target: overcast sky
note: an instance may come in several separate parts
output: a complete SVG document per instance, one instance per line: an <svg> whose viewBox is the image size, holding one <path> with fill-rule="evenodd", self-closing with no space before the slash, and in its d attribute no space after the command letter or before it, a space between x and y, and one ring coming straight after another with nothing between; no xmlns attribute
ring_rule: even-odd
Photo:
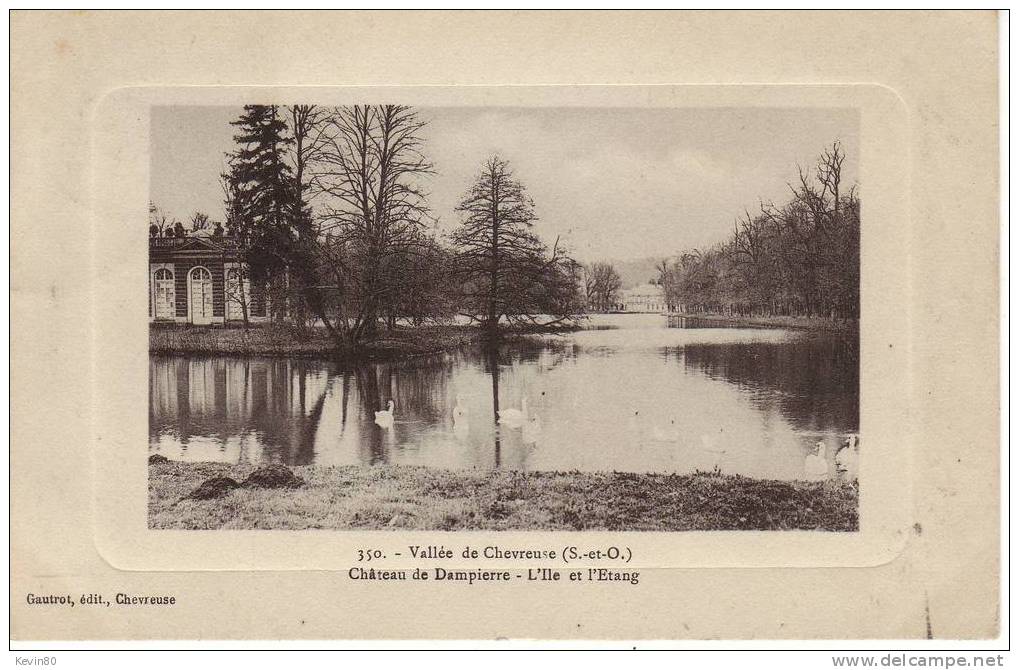
<svg viewBox="0 0 1019 670"><path fill-rule="evenodd" d="M427 181L430 207L445 231L457 222L454 208L489 155L497 153L508 161L533 198L539 219L534 229L550 242L560 234L580 261L661 257L722 241L731 233L734 219L747 207L753 212L759 200L782 202L788 198L788 184L797 179L797 165L812 166L818 155L837 138L848 153L843 179L856 183L859 140L857 111L846 109L697 108L693 109L596 108L420 108L421 117L427 121L424 150L436 171ZM216 221L224 218L219 174L224 171L224 154L232 150L235 128L229 125L243 110L231 107L156 107L152 112L151 199L170 216L186 221L195 210L206 212Z"/></svg>

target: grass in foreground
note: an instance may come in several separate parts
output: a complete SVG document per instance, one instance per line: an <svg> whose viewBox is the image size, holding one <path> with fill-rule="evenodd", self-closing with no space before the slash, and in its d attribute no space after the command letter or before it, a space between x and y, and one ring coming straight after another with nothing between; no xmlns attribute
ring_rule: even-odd
<svg viewBox="0 0 1019 670"><path fill-rule="evenodd" d="M858 486L856 482L781 482L714 473L683 475L615 473L483 471L447 471L405 466L359 467L304 466L291 469L307 483L298 489L234 489L221 498L209 500L181 500L207 479L219 476L241 480L251 473L253 466L172 462L149 465L149 526L157 529L397 529L453 531L466 530L634 530L657 531L710 530L797 530L858 531Z"/></svg>

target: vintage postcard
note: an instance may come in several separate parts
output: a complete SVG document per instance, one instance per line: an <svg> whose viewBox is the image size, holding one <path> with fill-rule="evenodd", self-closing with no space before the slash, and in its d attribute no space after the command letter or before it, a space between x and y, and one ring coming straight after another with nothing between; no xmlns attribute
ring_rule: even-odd
<svg viewBox="0 0 1019 670"><path fill-rule="evenodd" d="M90 212L74 225L89 261L76 282L51 283L54 314L81 313L90 402L61 401L50 422L71 414L88 427L75 445L81 465L47 463L38 444L48 427L14 427L11 482L48 468L73 495L33 493L12 483L12 636L19 639L355 638L752 639L993 637L998 634L997 513L965 521L981 562L939 550L962 540L946 534L967 495L975 506L998 505L995 376L996 303L957 337L973 354L967 386L940 387L931 312L930 278L963 272L962 260L997 253L995 206L976 224L927 208L929 158L914 93L875 77L769 81L479 80L463 85L408 79L314 81L290 75L256 80L111 79L91 91L81 128L90 149L77 168ZM966 51L981 68L961 76L981 142L995 123L995 62ZM14 199L15 285L68 261L40 255L26 210ZM950 460L929 441L944 425L930 412L965 413L980 398L988 411ZM967 144L965 161L996 201L996 148ZM780 16L678 14L661 17L757 30ZM60 32L92 16L20 16L25 54L32 26ZM948 240L967 232L954 263L939 261L929 227L942 215ZM944 15L916 14L864 21L875 34L904 29L908 16L940 30ZM42 323L15 301L15 361ZM994 15L971 14L972 40L994 52ZM524 30L526 15L451 13L464 26L497 19ZM32 375L15 365L14 389L42 393L47 360ZM551 25L611 20L604 13L544 16ZM47 550L42 531L72 536L76 549ZM268 14L210 14L243 19L230 33L270 22ZM65 326L44 336L60 357L72 343ZM977 599L949 614L945 599L961 587ZM315 16L282 14L283 24L315 31ZM364 610L338 624L329 615L356 600ZM27 97L11 133L30 132ZM321 15L361 22L374 14ZM637 27L652 17L625 14ZM89 522L68 525L86 508ZM145 17L115 14L128 25Z"/></svg>
<svg viewBox="0 0 1019 670"><path fill-rule="evenodd" d="M249 568L349 568L343 545L352 541L391 562L399 579L415 561L398 532L471 532L533 547L536 532L586 538L572 552L526 551L526 557L598 552L607 531L631 533L605 578L631 579L637 566L867 565L887 560L901 550L910 523L900 493L910 485L905 451L879 448L868 458L864 428L873 426L885 444L909 438L860 401L876 402L860 352L895 334L873 326L861 339L860 323L875 307L861 303L862 223L864 174L875 181L875 198L894 192L905 169L898 153L863 167L864 137L886 148L902 141L905 123L897 100L879 87L561 87L463 90L454 88L297 90L132 88L111 93L100 115L126 126L120 137L148 136L147 166L112 160L117 192L138 185L146 221L131 237L146 253L118 246L108 261L143 267L145 281L132 291L146 306L145 366L131 371L147 389L144 467L98 471L98 549L119 568L228 569L238 567L221 531L278 531L249 534L260 559L244 558ZM102 463L124 456L117 439L97 447ZM114 141L96 153L98 162L125 151ZM905 242L892 230L880 239L889 250ZM99 423L121 433L120 409L107 425L102 409ZM885 273L888 296L904 289ZM138 497L147 505L130 509L120 501ZM275 550L298 542L300 553ZM663 543L678 550L652 554Z"/></svg>

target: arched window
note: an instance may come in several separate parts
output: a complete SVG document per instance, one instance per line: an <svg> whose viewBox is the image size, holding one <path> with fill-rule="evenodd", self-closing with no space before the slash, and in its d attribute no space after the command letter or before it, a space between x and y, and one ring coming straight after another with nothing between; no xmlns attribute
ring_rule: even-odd
<svg viewBox="0 0 1019 670"><path fill-rule="evenodd" d="M242 320L250 308L251 302L250 282L237 268L230 268L226 274L226 290L225 295L227 320Z"/></svg>
<svg viewBox="0 0 1019 670"><path fill-rule="evenodd" d="M165 268L159 268L153 274L153 300L154 318L159 319L173 319L175 315L175 285L173 272Z"/></svg>
<svg viewBox="0 0 1019 670"><path fill-rule="evenodd" d="M196 267L191 270L189 277L189 303L190 319L192 323L200 324L211 322L213 314L212 278L209 270L203 267Z"/></svg>

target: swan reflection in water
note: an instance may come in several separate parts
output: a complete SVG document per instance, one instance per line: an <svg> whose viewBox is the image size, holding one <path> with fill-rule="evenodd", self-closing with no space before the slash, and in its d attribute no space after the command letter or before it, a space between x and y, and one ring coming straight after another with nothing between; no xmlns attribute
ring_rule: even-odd
<svg viewBox="0 0 1019 670"><path fill-rule="evenodd" d="M466 403L463 395L459 394L456 397L456 404L452 412L453 432L458 441L463 442L468 442L470 431L469 409Z"/></svg>
<svg viewBox="0 0 1019 670"><path fill-rule="evenodd" d="M813 451L808 454L804 462L804 478L810 480L818 480L827 479L829 475L829 467L827 457L827 447L823 441L818 441L815 445Z"/></svg>
<svg viewBox="0 0 1019 670"><path fill-rule="evenodd" d="M499 467L540 470L687 472L718 467L728 473L775 479L803 479L808 449L820 439L829 440L826 456L836 470L850 472L857 468L859 444L836 451L836 440L857 432L856 359L824 339L803 340L783 331L655 329L650 340L623 329L588 331L472 351L347 368L332 363L301 360L162 357L150 358L150 449L168 457L222 461L269 460L288 464L359 465L389 463L458 469Z"/></svg>

